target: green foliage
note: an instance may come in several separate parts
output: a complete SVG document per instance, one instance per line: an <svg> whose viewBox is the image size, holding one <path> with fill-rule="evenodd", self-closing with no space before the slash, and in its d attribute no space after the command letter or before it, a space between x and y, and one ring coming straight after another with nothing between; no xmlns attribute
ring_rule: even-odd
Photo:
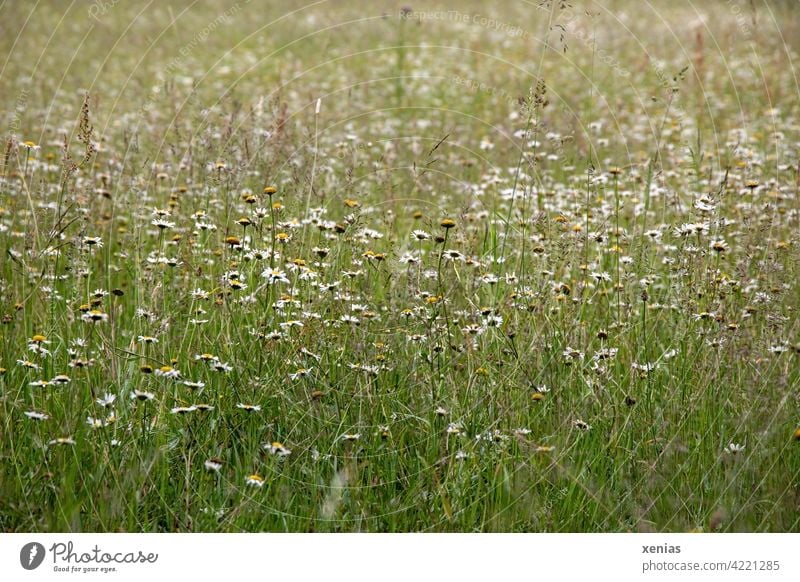
<svg viewBox="0 0 800 582"><path fill-rule="evenodd" d="M0 40L8 60L0 76L8 137L0 181L0 527L9 531L797 531L799 353L797 92L789 52L799 37L796 22L719 4L703 26L689 4L614 2L595 16L565 2L502 3L491 20L476 1L452 10L381 13L372 3L333 3L292 13L288 3L218 3L191 3L102 3L36 8L17 2L0 10L22 33Z"/></svg>

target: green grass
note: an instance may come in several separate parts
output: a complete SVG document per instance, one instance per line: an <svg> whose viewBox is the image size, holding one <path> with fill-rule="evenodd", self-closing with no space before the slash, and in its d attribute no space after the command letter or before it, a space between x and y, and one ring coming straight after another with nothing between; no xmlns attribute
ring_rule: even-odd
<svg viewBox="0 0 800 582"><path fill-rule="evenodd" d="M714 3L702 23L691 3L502 3L490 11L478 1L402 12L363 2L296 4L179 2L4 5L0 94L7 140L0 181L0 437L0 527L5 531L797 531L800 468L798 234L800 230L796 8L780 3ZM268 285L270 264L289 281ZM155 208L167 211L164 229L153 225ZM34 386L62 374L69 383ZM96 402L107 393L117 397L109 407ZM92 309L108 321L85 322Z"/></svg>

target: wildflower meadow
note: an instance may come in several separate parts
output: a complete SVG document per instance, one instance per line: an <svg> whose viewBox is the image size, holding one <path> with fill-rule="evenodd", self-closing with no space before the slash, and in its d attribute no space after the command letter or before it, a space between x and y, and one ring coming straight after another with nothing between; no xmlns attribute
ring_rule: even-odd
<svg viewBox="0 0 800 582"><path fill-rule="evenodd" d="M167 0L163 2L7 2L0 5L2 159L0 167L0 528L13 532L791 532L800 531L800 84L800 5L787 1L550 0L438 3Z"/></svg>

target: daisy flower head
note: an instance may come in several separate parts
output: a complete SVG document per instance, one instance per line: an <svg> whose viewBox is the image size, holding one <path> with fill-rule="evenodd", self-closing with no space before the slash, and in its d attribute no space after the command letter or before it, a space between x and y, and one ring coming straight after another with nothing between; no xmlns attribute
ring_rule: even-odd
<svg viewBox="0 0 800 582"><path fill-rule="evenodd" d="M280 457L285 457L290 455L292 451L286 447L283 443L276 441L269 443L264 445L263 448L273 455Z"/></svg>
<svg viewBox="0 0 800 582"><path fill-rule="evenodd" d="M411 238L418 241L426 241L430 239L431 235L427 232L423 230L414 230L411 234Z"/></svg>
<svg viewBox="0 0 800 582"><path fill-rule="evenodd" d="M130 399L145 402L152 401L155 397L153 393L136 389L131 392Z"/></svg>
<svg viewBox="0 0 800 582"><path fill-rule="evenodd" d="M302 378L307 377L314 368L299 368L294 372L289 374L290 379L295 380Z"/></svg>
<svg viewBox="0 0 800 582"><path fill-rule="evenodd" d="M163 218L157 218L152 220L151 225L156 227L161 230L172 229L175 227L175 223L167 220Z"/></svg>
<svg viewBox="0 0 800 582"><path fill-rule="evenodd" d="M82 244L87 247L92 248L102 248L103 242L101 237L96 237L84 236L82 239Z"/></svg>
<svg viewBox="0 0 800 582"><path fill-rule="evenodd" d="M278 283L289 284L290 282L285 272L278 269L267 269L261 273L261 276L267 280L267 284L272 285Z"/></svg>
<svg viewBox="0 0 800 582"><path fill-rule="evenodd" d="M264 478L257 474L252 474L246 477L245 482L247 485L259 488L263 487L264 483Z"/></svg>
<svg viewBox="0 0 800 582"><path fill-rule="evenodd" d="M583 431L588 431L591 429L591 425L580 419L578 419L574 421L574 425L578 430Z"/></svg>
<svg viewBox="0 0 800 582"><path fill-rule="evenodd" d="M70 437L60 437L52 439L48 442L48 446L56 446L75 445L76 441Z"/></svg>
<svg viewBox="0 0 800 582"><path fill-rule="evenodd" d="M33 410L25 411L24 414L27 417L32 420L37 420L41 421L43 420L47 420L51 417L48 414Z"/></svg>
<svg viewBox="0 0 800 582"><path fill-rule="evenodd" d="M208 458L204 463L204 467L207 471L214 472L219 472L223 465L224 464L222 460L218 458Z"/></svg>
<svg viewBox="0 0 800 582"><path fill-rule="evenodd" d="M85 322L89 323L108 322L109 315L99 310L93 309L86 312L81 315L81 319Z"/></svg>
<svg viewBox="0 0 800 582"><path fill-rule="evenodd" d="M106 393L101 397L96 399L95 401L100 407L108 408L112 406L116 400L116 395L111 393Z"/></svg>

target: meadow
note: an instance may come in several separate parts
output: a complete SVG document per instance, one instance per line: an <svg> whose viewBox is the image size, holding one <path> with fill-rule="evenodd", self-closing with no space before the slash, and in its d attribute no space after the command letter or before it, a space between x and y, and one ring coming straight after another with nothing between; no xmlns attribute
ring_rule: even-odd
<svg viewBox="0 0 800 582"><path fill-rule="evenodd" d="M786 1L555 0L451 3L191 1L121 2L0 3L0 99L4 137L0 177L0 525L5 532L653 532L800 531L800 285L800 100L797 73L800 5Z"/></svg>

